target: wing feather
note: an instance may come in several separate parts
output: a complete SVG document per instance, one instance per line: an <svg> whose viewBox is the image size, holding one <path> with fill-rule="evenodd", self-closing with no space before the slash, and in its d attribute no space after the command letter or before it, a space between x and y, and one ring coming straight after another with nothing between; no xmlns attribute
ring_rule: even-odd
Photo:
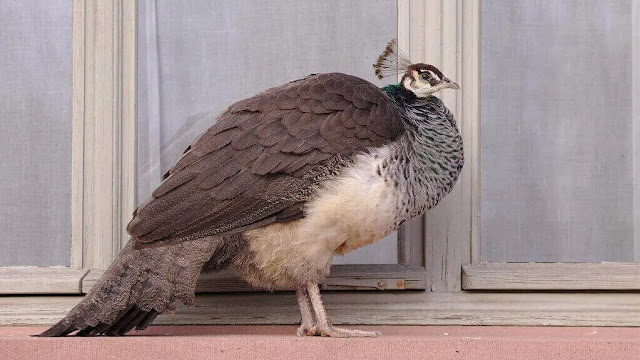
<svg viewBox="0 0 640 360"><path fill-rule="evenodd" d="M404 125L398 110L381 90L365 80L345 74L331 73L314 75L266 91L254 97L240 101L230 106L206 132L190 145L164 181L153 193L152 197L136 210L127 231L141 243L168 242L181 241L242 230L276 221L287 221L304 216L304 204L314 189L340 166L358 153L394 140L404 132Z"/></svg>

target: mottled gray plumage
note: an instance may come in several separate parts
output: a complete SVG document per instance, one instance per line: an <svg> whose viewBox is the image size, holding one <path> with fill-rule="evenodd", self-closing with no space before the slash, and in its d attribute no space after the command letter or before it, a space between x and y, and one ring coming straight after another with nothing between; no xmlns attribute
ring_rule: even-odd
<svg viewBox="0 0 640 360"><path fill-rule="evenodd" d="M462 139L458 131L453 115L440 99L434 96L430 96L425 99L419 99L406 94L393 98L399 108L403 109L403 118L405 126L405 133L397 141L399 145L393 161L389 161L390 166L385 175L402 186L403 192L408 193L406 206L400 209L399 214L403 211L409 213L409 218L419 215L435 206L453 187L463 167L464 160Z"/></svg>
<svg viewBox="0 0 640 360"><path fill-rule="evenodd" d="M418 64L409 66L402 83L381 89L362 79L341 73L318 74L274 88L230 106L202 136L192 143L150 198L136 210L127 230L133 238L84 300L56 325L44 332L42 336L63 336L78 330L77 335L121 335L134 328L143 329L161 312L173 309L177 300L192 304L197 276L203 270L218 270L233 265L254 285L266 288L297 287L303 318L303 333L336 336L371 336L330 327L317 293L317 283L327 274L330 260L321 260L350 246L361 246L397 228L402 223L434 206L454 185L463 165L462 141L451 113L427 88L458 87L430 65ZM394 194L390 225L362 238L350 238L329 251L296 265L286 263L298 254L287 247L308 246L301 242L277 242L279 229L293 235L298 228L324 217L317 212L342 199L324 200L345 191L341 184L349 184L353 167L360 167L369 180Z"/></svg>

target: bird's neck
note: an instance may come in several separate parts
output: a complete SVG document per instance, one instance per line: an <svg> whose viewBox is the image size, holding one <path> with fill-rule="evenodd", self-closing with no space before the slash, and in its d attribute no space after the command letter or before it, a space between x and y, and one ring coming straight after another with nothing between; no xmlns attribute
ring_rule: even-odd
<svg viewBox="0 0 640 360"><path fill-rule="evenodd" d="M463 155L462 140L454 119L450 112L439 98L432 96L424 99L415 97L411 92L406 90L399 85L392 85L382 88L402 111L406 129L405 135L399 141L401 151L406 152L411 168L411 176L408 180L418 193L421 192L425 203L417 199L420 207L427 209L433 207L445 194L449 192L455 183L461 170L463 162Z"/></svg>
<svg viewBox="0 0 640 360"><path fill-rule="evenodd" d="M385 86L381 90L385 93L395 102L399 105L403 103L409 102L413 102L418 100L414 93L406 89L400 84L394 84Z"/></svg>
<svg viewBox="0 0 640 360"><path fill-rule="evenodd" d="M401 110L403 115L403 120L408 131L416 133L419 137L420 143L427 147L431 146L433 141L430 133L438 134L443 132L452 136L460 136L454 118L444 104L441 99L432 95L425 98L418 98L410 91L406 89L400 84L395 84L386 86L381 89Z"/></svg>

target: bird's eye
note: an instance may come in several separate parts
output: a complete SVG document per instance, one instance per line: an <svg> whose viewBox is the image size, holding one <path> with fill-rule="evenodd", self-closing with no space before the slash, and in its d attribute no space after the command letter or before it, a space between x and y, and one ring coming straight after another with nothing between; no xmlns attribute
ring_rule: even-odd
<svg viewBox="0 0 640 360"><path fill-rule="evenodd" d="M430 76L428 72L425 72L421 74L422 79L427 80L429 80Z"/></svg>

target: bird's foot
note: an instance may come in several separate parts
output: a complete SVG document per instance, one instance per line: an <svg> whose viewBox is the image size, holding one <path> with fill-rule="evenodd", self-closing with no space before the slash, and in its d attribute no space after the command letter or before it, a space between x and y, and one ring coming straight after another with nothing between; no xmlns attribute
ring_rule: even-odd
<svg viewBox="0 0 640 360"><path fill-rule="evenodd" d="M316 326L310 323L305 323L303 322L297 330L297 336L313 336L317 335L317 330Z"/></svg>
<svg viewBox="0 0 640 360"><path fill-rule="evenodd" d="M337 327L330 325L323 327L318 326L306 327L303 325L301 325L297 332L298 336L304 336L302 335L311 336L336 337L339 338L362 337L378 337L382 335L382 333L378 331L368 331L353 329L348 329Z"/></svg>

